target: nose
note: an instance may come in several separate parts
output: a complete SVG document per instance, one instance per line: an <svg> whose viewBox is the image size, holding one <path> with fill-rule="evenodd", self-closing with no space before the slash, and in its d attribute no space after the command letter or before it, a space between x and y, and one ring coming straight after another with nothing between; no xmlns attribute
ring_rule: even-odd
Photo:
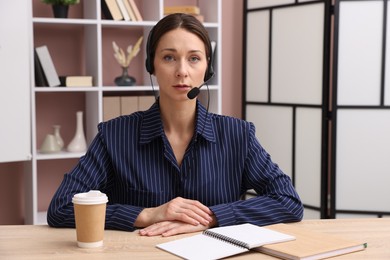
<svg viewBox="0 0 390 260"><path fill-rule="evenodd" d="M179 60L181 61L177 63L176 77L187 77L188 75L188 64L183 60Z"/></svg>

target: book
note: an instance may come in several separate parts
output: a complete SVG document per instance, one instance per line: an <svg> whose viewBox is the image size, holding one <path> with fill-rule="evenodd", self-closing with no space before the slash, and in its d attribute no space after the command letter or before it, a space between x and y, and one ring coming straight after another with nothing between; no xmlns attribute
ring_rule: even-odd
<svg viewBox="0 0 390 260"><path fill-rule="evenodd" d="M113 18L107 4L105 0L101 0L101 10L104 18L109 20L113 20Z"/></svg>
<svg viewBox="0 0 390 260"><path fill-rule="evenodd" d="M251 224L247 223L245 224L212 228L204 231L200 234L156 245L157 248L164 250L183 258L188 259L218 259L246 252L254 248L268 244L278 243L288 241L295 239L294 236Z"/></svg>
<svg viewBox="0 0 390 260"><path fill-rule="evenodd" d="M131 22L132 21L137 21L137 19L132 9L128 0L123 0L123 2L127 11L128 15L129 14Z"/></svg>
<svg viewBox="0 0 390 260"><path fill-rule="evenodd" d="M266 227L272 230L285 233L296 237L296 240L278 244L266 245L256 249L257 251L283 259L306 260L322 259L336 256L363 250L367 247L367 243L360 241L352 241L336 235L314 231L309 229L291 225L283 224L274 224Z"/></svg>
<svg viewBox="0 0 390 260"><path fill-rule="evenodd" d="M129 5L130 3L131 9L132 9L137 21L143 21L142 15L141 14L134 0L129 0Z"/></svg>
<svg viewBox="0 0 390 260"><path fill-rule="evenodd" d="M60 81L58 75L51 57L47 45L42 45L44 46L36 47L35 49L41 65L43 70L49 87L53 87L58 86L60 85Z"/></svg>
<svg viewBox="0 0 390 260"><path fill-rule="evenodd" d="M101 0L103 13L104 13L106 17L107 9L110 15L113 20L123 20L123 16L116 1L117 0Z"/></svg>
<svg viewBox="0 0 390 260"><path fill-rule="evenodd" d="M126 0L116 0L118 6L122 15L124 20L126 21L130 21L130 17L124 4L124 1L128 1Z"/></svg>
<svg viewBox="0 0 390 260"><path fill-rule="evenodd" d="M38 87L48 86L48 84L43 70L37 54L36 50L34 50L34 69L35 81L35 85Z"/></svg>
<svg viewBox="0 0 390 260"><path fill-rule="evenodd" d="M60 76L61 86L72 87L92 87L93 85L93 77L91 76Z"/></svg>
<svg viewBox="0 0 390 260"><path fill-rule="evenodd" d="M176 13L182 13L191 14L200 15L200 9L198 6L192 5L185 5L181 6L165 6L164 9L164 15L166 15Z"/></svg>

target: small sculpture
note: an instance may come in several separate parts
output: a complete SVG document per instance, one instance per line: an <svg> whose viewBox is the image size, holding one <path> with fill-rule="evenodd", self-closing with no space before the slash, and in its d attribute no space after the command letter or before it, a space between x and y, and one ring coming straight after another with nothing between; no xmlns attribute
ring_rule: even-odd
<svg viewBox="0 0 390 260"><path fill-rule="evenodd" d="M143 39L142 35L138 40L134 47L130 44L127 48L127 54L113 41L112 43L114 51L114 56L117 61L122 68L122 75L118 77L116 77L114 81L117 86L131 86L135 85L136 81L137 80L133 77L128 75L128 68L133 58L139 53L140 49L140 45Z"/></svg>

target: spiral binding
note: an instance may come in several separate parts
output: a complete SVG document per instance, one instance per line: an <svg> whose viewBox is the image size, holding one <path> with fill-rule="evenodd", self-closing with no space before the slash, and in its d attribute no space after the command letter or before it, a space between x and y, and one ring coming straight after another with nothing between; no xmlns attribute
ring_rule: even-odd
<svg viewBox="0 0 390 260"><path fill-rule="evenodd" d="M249 244L236 239L231 238L221 234L219 234L209 230L204 230L203 233L204 234L217 239L230 243L234 245L248 249L250 249L250 248Z"/></svg>

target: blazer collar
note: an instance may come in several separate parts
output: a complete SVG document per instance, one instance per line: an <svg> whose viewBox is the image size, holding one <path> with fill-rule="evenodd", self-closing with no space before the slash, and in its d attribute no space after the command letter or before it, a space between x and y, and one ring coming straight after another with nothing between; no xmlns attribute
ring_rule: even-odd
<svg viewBox="0 0 390 260"><path fill-rule="evenodd" d="M143 118L141 123L140 134L140 138L139 140L140 144L145 144L150 142L154 139L165 135L163 128L160 111L159 104L157 100L150 108L144 112ZM197 99L197 117L195 129L197 136L202 136L206 140L212 142L216 141L214 129L212 122L212 114L206 111L206 109Z"/></svg>

